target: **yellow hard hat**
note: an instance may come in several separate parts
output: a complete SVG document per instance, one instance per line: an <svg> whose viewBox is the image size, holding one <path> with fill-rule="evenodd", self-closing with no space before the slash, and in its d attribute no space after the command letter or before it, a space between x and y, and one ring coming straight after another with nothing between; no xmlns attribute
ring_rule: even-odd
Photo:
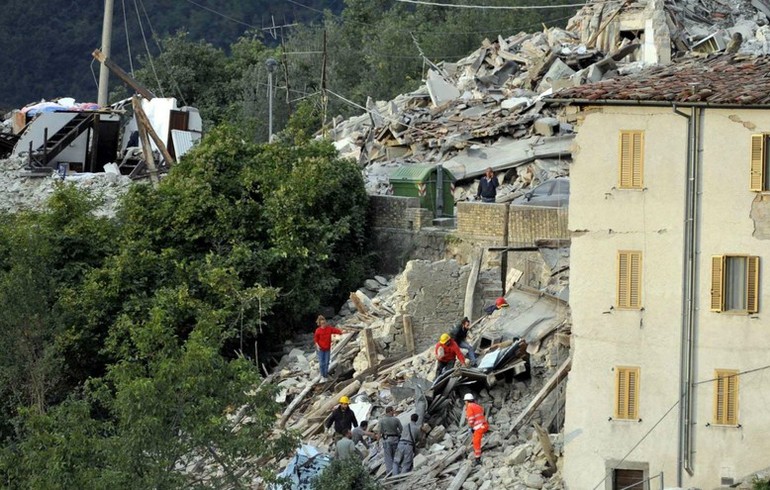
<svg viewBox="0 0 770 490"><path fill-rule="evenodd" d="M343 396L339 399L339 403L344 404L350 404L350 401L348 397L347 396Z"/></svg>
<svg viewBox="0 0 770 490"><path fill-rule="evenodd" d="M445 344L450 340L450 335L446 333L443 333L440 337L440 343Z"/></svg>

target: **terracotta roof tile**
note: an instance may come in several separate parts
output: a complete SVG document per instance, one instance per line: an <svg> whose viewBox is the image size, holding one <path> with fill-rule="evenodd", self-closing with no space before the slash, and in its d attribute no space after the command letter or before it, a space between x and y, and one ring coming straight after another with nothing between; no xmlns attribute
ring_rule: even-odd
<svg viewBox="0 0 770 490"><path fill-rule="evenodd" d="M563 89L549 97L549 100L585 103L589 101L600 104L604 101L635 101L641 103L691 103L715 105L770 105L770 56L720 55L704 59L689 59L664 66L656 66L635 74L615 78L581 86Z"/></svg>

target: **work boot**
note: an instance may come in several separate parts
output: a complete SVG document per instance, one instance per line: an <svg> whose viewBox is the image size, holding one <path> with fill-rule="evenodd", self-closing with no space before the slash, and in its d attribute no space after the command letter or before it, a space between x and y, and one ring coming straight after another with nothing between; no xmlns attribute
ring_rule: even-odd
<svg viewBox="0 0 770 490"><path fill-rule="evenodd" d="M477 466L481 465L481 457L476 457L473 464L475 466Z"/></svg>

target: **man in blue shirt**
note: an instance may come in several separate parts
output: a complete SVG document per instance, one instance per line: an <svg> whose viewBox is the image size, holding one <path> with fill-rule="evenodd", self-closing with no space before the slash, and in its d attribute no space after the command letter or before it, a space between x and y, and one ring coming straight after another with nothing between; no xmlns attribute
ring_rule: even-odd
<svg viewBox="0 0 770 490"><path fill-rule="evenodd" d="M496 198L496 190L499 185L499 183L491 167L486 168L485 175L480 179L476 197L481 199L482 202L489 203L494 203Z"/></svg>

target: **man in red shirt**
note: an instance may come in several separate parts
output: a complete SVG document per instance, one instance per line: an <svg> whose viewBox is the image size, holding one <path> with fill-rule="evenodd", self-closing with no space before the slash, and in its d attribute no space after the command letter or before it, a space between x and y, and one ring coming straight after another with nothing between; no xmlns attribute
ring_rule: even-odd
<svg viewBox="0 0 770 490"><path fill-rule="evenodd" d="M438 379L441 374L447 369L451 369L453 367L455 359L459 359L462 364L468 364L458 344L453 340L449 334L443 333L435 347L435 354L437 361L437 370L435 379Z"/></svg>
<svg viewBox="0 0 770 490"><path fill-rule="evenodd" d="M489 430L489 425L484 415L484 410L480 405L475 402L473 394L467 393L464 397L466 418L473 436L473 444L475 460L474 465L481 465L481 449L482 437Z"/></svg>
<svg viewBox="0 0 770 490"><path fill-rule="evenodd" d="M314 342L316 347L319 363L321 382L326 382L327 380L330 357L331 343L332 335L341 335L343 332L339 329L327 324L325 317L319 314L316 322L317 326L314 335Z"/></svg>

